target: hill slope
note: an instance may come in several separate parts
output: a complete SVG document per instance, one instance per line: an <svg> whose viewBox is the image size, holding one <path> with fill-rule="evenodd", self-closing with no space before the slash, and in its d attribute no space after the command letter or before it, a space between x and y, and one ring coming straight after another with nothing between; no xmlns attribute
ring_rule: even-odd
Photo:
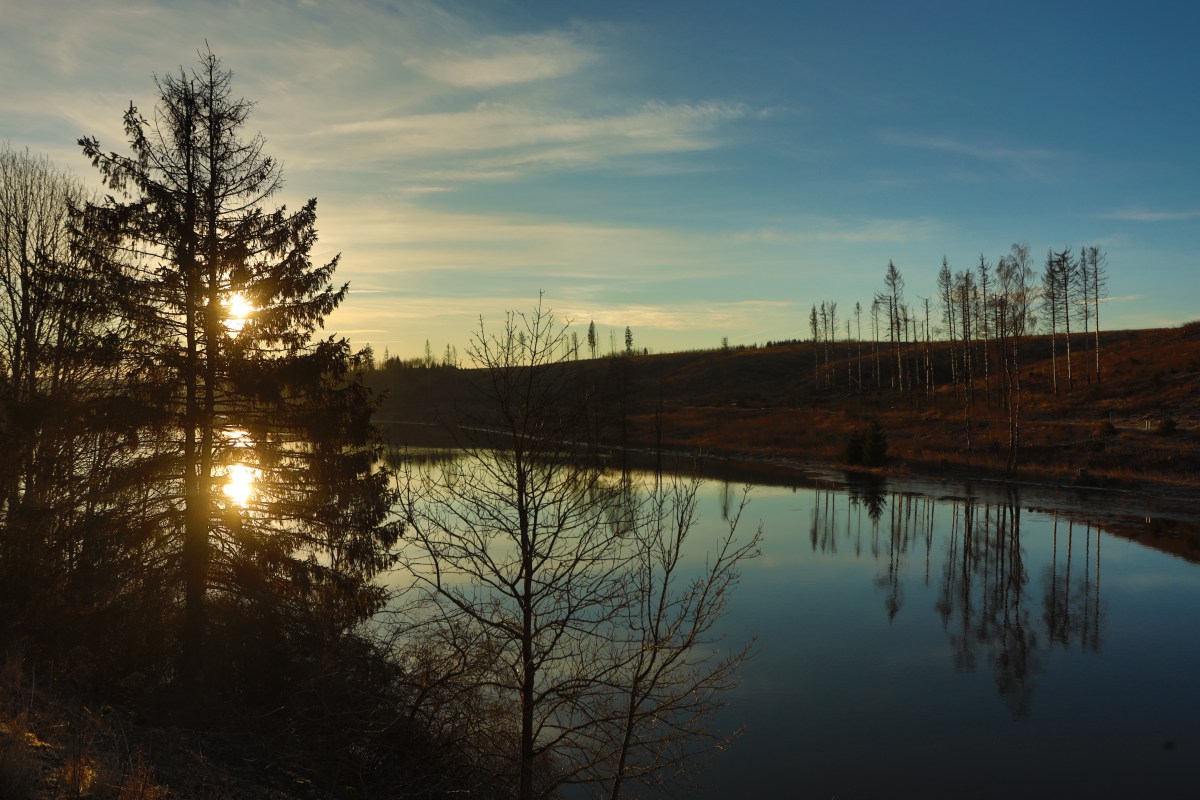
<svg viewBox="0 0 1200 800"><path fill-rule="evenodd" d="M621 419L608 427L609 444L806 463L840 464L850 433L878 418L889 440L888 470L981 475L1004 474L1008 447L1007 410L996 372L996 345L988 348L989 374L975 377L971 408L971 449L966 448L966 390L952 382L950 345L935 341L929 348L930 369L926 372L922 346L912 344L903 356L916 386L901 393L892 387L896 370L889 344L848 341L824 347L810 343L658 355L626 356L567 362L561 368L575 370L600 389L609 416ZM1101 334L1101 375L1096 379L1094 341L1072 336L1072 379L1068 388L1062 336L1052 357L1050 337L1033 337L1022 343L1020 477L1162 487L1200 485L1200 322L1177 328L1116 331ZM426 426L418 437L411 426L400 438L425 441L437 424L454 421L478 402L480 374L475 370L406 368L394 363L371 376L374 387L389 392L380 419ZM975 350L976 372L983 373L983 346Z"/></svg>

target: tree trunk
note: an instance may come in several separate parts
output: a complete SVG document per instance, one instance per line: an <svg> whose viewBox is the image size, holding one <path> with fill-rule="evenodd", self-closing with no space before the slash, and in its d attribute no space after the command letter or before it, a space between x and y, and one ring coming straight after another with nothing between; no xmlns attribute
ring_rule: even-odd
<svg viewBox="0 0 1200 800"><path fill-rule="evenodd" d="M1096 255L1092 273L1093 281L1094 315L1095 339L1095 370L1096 382L1099 383L1101 378L1100 336L1099 291L1099 285L1100 259Z"/></svg>

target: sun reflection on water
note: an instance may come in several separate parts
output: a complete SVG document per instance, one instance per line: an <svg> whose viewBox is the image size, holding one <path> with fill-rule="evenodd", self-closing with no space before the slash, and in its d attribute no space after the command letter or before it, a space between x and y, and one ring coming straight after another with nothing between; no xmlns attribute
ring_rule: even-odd
<svg viewBox="0 0 1200 800"><path fill-rule="evenodd" d="M253 442L249 431L238 428L228 428L223 431L223 438L230 449L230 463L225 470L226 483L222 489L225 495L233 504L245 509L255 494L255 485L261 474L260 470L241 462L252 452Z"/></svg>

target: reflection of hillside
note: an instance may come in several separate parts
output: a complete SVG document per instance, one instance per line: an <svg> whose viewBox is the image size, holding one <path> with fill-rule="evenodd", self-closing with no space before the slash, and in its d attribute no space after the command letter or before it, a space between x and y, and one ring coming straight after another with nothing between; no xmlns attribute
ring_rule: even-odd
<svg viewBox="0 0 1200 800"><path fill-rule="evenodd" d="M1157 516L1139 517L1136 522L1128 520L1122 520L1104 524L1103 529L1105 533L1135 541L1143 545L1180 558L1192 563L1200 564L1200 526L1196 522Z"/></svg>
<svg viewBox="0 0 1200 800"><path fill-rule="evenodd" d="M991 669L1000 696L1016 719L1028 715L1043 651L1055 646L1099 652L1103 619L1100 596L1100 533L1090 525L1053 518L1050 560L1043 579L1041 597L1030 592L1030 577L1021 536L1022 510L1015 492L998 504L970 499L940 503L927 496L886 491L882 481L853 482L846 493L817 489L809 538L815 552L834 553L839 539L852 543L858 556L866 549L881 566L874 583L884 592L884 607L890 621L904 609L904 578L923 573L923 585L939 582L934 608L947 632L957 670L972 672L983 662ZM935 568L935 551L942 564ZM924 563L908 563L919 557Z"/></svg>

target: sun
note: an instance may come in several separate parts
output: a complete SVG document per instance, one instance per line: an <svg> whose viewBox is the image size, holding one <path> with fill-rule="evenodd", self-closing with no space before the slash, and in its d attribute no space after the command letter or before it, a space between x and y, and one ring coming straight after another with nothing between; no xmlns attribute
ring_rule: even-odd
<svg viewBox="0 0 1200 800"><path fill-rule="evenodd" d="M227 329L234 333L239 332L256 309L250 301L241 292L234 292L224 302L227 312L227 318L224 323Z"/></svg>

